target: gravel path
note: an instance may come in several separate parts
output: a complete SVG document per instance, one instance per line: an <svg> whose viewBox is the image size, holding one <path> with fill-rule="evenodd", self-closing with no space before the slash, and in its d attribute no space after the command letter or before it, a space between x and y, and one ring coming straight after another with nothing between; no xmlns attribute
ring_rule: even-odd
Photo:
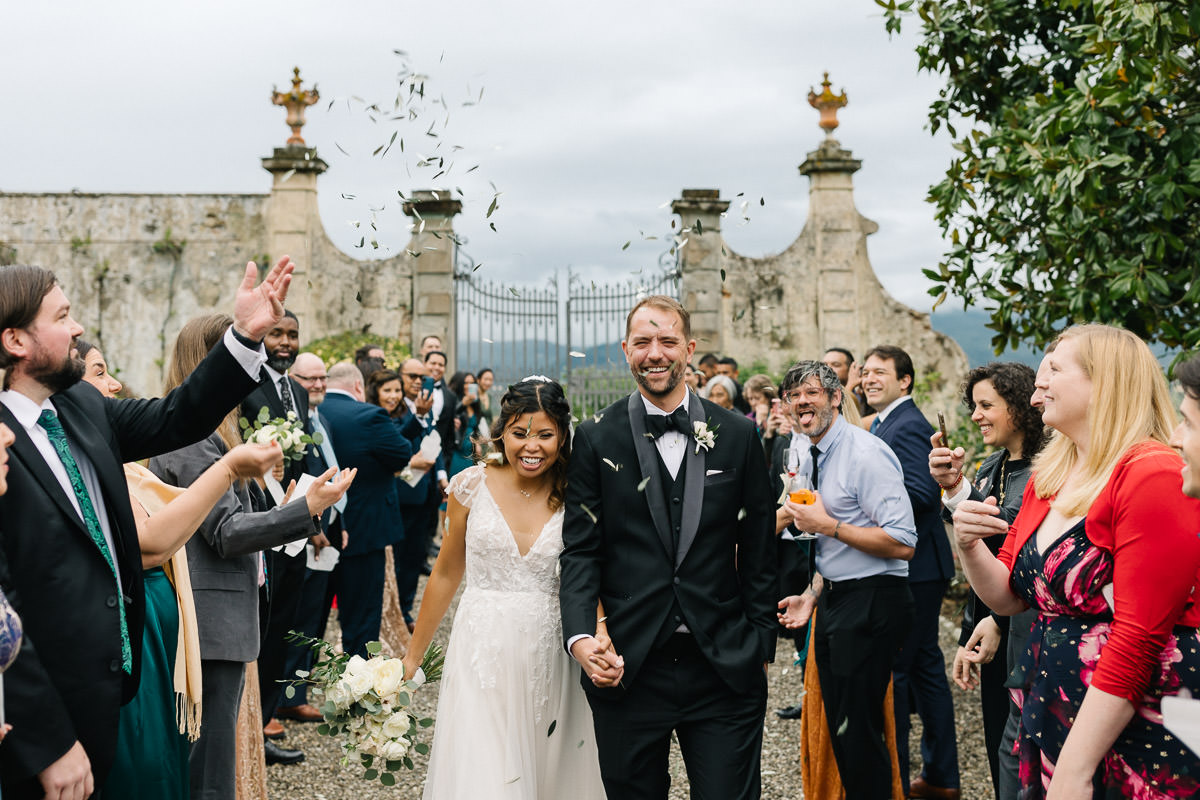
<svg viewBox="0 0 1200 800"><path fill-rule="evenodd" d="M267 768L269 795L272 800L390 800L420 798L427 758L417 755L415 771L400 774L397 785L389 788L360 778L361 770L340 766L340 747L333 739L316 734L316 725L283 721L288 734L282 745L301 748L307 755L306 762L292 766L272 766ZM801 688L802 676L794 666L792 642L780 639L776 660L769 668L768 712L764 721L763 800L795 800L802 797L798 756L800 721L781 720L772 712L775 708L793 704ZM956 713L963 798L981 800L991 797L991 785L983 745L982 724L977 693L965 694L952 685ZM677 747L673 747L671 766L673 800L689 798L685 772ZM437 700L437 684L417 693L416 711L423 716L434 716ZM949 669L957 639L957 624L943 617L942 645ZM919 746L920 720L914 716L910 746L913 768L920 764ZM447 642L453 606L435 640Z"/></svg>

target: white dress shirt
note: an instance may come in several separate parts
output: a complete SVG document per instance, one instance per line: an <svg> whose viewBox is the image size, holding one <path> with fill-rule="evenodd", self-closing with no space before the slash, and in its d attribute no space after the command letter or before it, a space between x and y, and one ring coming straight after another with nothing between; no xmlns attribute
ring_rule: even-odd
<svg viewBox="0 0 1200 800"><path fill-rule="evenodd" d="M672 428L654 440L655 445L672 478L676 478L683 461L686 451L688 436ZM690 395L690 389L680 403L669 411L665 411L652 404L644 395L639 394L644 405L648 416L669 416L680 407L686 407L689 401Z"/></svg>

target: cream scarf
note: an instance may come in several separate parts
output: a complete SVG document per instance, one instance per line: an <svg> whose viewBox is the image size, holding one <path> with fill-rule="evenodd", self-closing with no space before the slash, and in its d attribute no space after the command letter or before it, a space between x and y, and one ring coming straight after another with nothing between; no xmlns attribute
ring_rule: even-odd
<svg viewBox="0 0 1200 800"><path fill-rule="evenodd" d="M197 621L185 546L181 548L162 566L175 591L179 617L179 630L173 678L173 684L176 696L176 716L179 732L188 736L189 741L196 741L200 733L202 709L202 688L201 661ZM139 503L148 515L153 515L185 490L162 482L151 472L137 463L126 463L124 467L131 497Z"/></svg>

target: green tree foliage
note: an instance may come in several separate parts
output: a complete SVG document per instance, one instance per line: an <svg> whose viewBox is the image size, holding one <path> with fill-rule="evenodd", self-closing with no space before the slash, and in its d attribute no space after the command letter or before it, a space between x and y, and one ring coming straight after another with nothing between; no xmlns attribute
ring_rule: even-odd
<svg viewBox="0 0 1200 800"><path fill-rule="evenodd" d="M995 307L989 324L997 350L1023 342L1042 345L1066 323L1096 321L1123 326L1147 339L1191 349L1200 342L1200 109L1200 0L876 0L892 33L916 13L924 34L917 50L921 68L945 77L945 86L929 110L932 130L947 127L957 152L944 177L928 194L950 245L938 267L924 272L936 285L929 293Z"/></svg>
<svg viewBox="0 0 1200 800"><path fill-rule="evenodd" d="M328 367L340 361L353 361L355 351L361 346L369 344L380 346L384 351L387 368L397 369L401 363L411 355L411 349L408 344L397 338L383 336L357 331L348 331L308 342L300 349L318 355Z"/></svg>

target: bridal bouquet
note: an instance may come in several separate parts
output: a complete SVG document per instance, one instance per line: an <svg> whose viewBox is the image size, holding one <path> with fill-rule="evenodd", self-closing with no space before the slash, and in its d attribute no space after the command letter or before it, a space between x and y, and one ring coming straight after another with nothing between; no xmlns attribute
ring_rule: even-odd
<svg viewBox="0 0 1200 800"><path fill-rule="evenodd" d="M320 432L310 435L304 431L297 414L293 411L288 411L286 418L271 419L269 408L263 405L253 423L245 417L240 418L239 422L244 440L249 443L266 444L277 442L282 449L285 466L304 457L307 445L319 445L323 442Z"/></svg>
<svg viewBox="0 0 1200 800"><path fill-rule="evenodd" d="M341 764L348 765L355 756L363 768L363 779L380 781L383 785L392 786L396 781L394 773L403 768L411 770L415 767L409 751L427 755L430 745L417 741L418 729L432 726L432 718L417 719L410 711L414 692L425 683L440 680L444 656L439 646L431 645L424 655L421 666L413 676L405 676L401 659L382 655L379 641L367 644L368 658L335 653L330 643L292 632L287 639L312 648L316 658L312 671L298 670L296 674L321 700L318 704L325 721L317 728L320 734L340 738L344 754ZM283 690L289 698L295 694L294 681Z"/></svg>

